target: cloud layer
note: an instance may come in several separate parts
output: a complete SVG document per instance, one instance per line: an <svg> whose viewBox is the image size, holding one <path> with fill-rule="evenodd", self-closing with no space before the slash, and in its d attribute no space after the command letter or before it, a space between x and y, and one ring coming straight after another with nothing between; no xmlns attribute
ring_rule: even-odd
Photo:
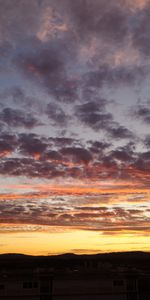
<svg viewBox="0 0 150 300"><path fill-rule="evenodd" d="M150 137L149 133L150 115L149 85L150 71L150 40L149 25L150 1L138 0L110 0L109 4L102 0L79 0L73 1L35 0L31 1L27 0L0 0L1 11L0 16L0 51L2 56L0 66L0 81L2 88L0 92L0 175L3 182L0 193L0 232L12 232L11 225L20 233L20 227L32 232L32 224L39 231L48 228L62 227L93 231L98 231L105 235L132 232L138 235L147 235L149 231L150 161ZM32 189L31 182L37 182ZM42 183L47 182L50 189Z"/></svg>

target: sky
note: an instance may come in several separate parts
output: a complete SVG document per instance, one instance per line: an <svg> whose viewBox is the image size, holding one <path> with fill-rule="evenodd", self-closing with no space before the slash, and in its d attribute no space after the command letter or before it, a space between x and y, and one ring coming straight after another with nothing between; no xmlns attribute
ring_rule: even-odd
<svg viewBox="0 0 150 300"><path fill-rule="evenodd" d="M150 251L150 100L150 0L144 0L12 0L0 0L0 163L0 253L21 253L37 255L48 255L68 252L81 253L94 253L124 251Z"/></svg>

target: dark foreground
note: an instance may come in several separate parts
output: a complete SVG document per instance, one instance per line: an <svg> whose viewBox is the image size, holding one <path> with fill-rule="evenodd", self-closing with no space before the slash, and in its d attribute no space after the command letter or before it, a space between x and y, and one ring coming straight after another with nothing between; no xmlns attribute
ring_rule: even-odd
<svg viewBox="0 0 150 300"><path fill-rule="evenodd" d="M150 300L150 253L136 252L130 252L128 253L116 253L108 254L86 255L79 255L69 254L57 256L37 257L14 254L8 254L0 255L0 300L51 300L99 300Z"/></svg>

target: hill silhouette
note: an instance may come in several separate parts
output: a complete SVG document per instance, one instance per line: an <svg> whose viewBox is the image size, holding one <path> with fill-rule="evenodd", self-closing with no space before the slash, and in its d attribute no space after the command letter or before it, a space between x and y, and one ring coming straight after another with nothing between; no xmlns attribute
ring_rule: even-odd
<svg viewBox="0 0 150 300"><path fill-rule="evenodd" d="M59 255L45 256L36 256L14 253L8 253L0 255L0 269L15 269L36 268L50 268L61 269L69 267L74 267L78 265L82 265L82 263L90 261L94 263L109 264L113 265L114 267L119 266L126 266L132 268L145 268L150 270L150 252L121 252L117 253L113 253L91 254L84 254L80 255L72 253L68 253Z"/></svg>

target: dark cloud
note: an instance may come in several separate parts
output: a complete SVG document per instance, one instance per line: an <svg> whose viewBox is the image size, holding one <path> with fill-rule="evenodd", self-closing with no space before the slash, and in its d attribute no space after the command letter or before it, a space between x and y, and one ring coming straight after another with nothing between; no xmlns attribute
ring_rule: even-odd
<svg viewBox="0 0 150 300"><path fill-rule="evenodd" d="M81 211L79 210L88 211L93 211L97 212L98 211L99 212L100 211L104 212L102 211L106 211L109 209L106 207L99 207L93 206L95 207L91 206L78 206L80 207L75 207L76 210L79 211L77 210Z"/></svg>
<svg viewBox="0 0 150 300"><path fill-rule="evenodd" d="M53 121L54 121L54 125L59 126L65 126L67 122L68 117L64 112L63 110L58 104L54 103L49 103L47 106L46 110L46 114L47 114L49 119Z"/></svg>
<svg viewBox="0 0 150 300"><path fill-rule="evenodd" d="M146 161L150 160L150 151L146 151L148 152L144 152L140 154L141 159L145 160Z"/></svg>
<svg viewBox="0 0 150 300"><path fill-rule="evenodd" d="M2 113L4 119L7 121L7 115L10 115L11 119L13 118L17 118L15 127L19 127L19 121L21 122L21 118L25 120L25 124L31 120L31 124L32 123L32 119L35 120L35 127L39 125L44 125L42 121L39 120L43 118L41 112L45 110L42 108L46 106L43 102L41 105L41 100L38 96L36 97L30 94L29 91L22 87L18 85L12 87L3 89L1 93L0 94L0 105L1 109L3 109L1 113ZM41 115L39 119L39 111ZM18 120L18 113L20 119Z"/></svg>
<svg viewBox="0 0 150 300"><path fill-rule="evenodd" d="M134 137L133 133L127 128L123 126L114 121L114 118L112 114L106 111L106 104L108 102L104 99L100 99L96 101L98 102L87 102L83 104L77 105L75 108L75 114L78 119L85 125L90 127L95 130L102 130L106 131L107 135L113 139L133 139Z"/></svg>
<svg viewBox="0 0 150 300"><path fill-rule="evenodd" d="M61 178L78 178L83 177L83 171L78 167L76 167L68 166L66 159L66 163L62 161L58 164L57 160L53 159L49 159L47 155L43 156L40 160L40 154L36 152L37 153L32 153L33 158L13 158L1 159L0 172L1 175L14 176L23 176L31 178L45 178L54 179L58 177ZM88 163L87 158L83 158L82 160L84 163ZM78 156L77 159L79 160ZM81 158L80 161L81 162Z"/></svg>
<svg viewBox="0 0 150 300"><path fill-rule="evenodd" d="M6 106L7 102L8 98L10 102L10 98L12 98L14 103L18 104L24 102L25 98L24 91L18 86L15 87L11 88L7 88L0 94L0 98L1 104L2 106Z"/></svg>
<svg viewBox="0 0 150 300"><path fill-rule="evenodd" d="M25 98L25 96L23 90L19 87L14 87L10 92L13 98L14 102L18 104L24 102ZM31 106L31 103L30 104Z"/></svg>
<svg viewBox="0 0 150 300"><path fill-rule="evenodd" d="M66 1L69 6L71 13L71 23L73 20L73 25L78 35L82 39L86 40L92 36L93 34L103 38L104 39L119 41L124 39L127 33L127 17L125 12L121 8L121 6L117 5L112 1L109 2L109 6L103 1L96 1L98 0L92 2L88 0L78 0L75 2Z"/></svg>
<svg viewBox="0 0 150 300"><path fill-rule="evenodd" d="M0 169L0 173L4 175L8 175L12 176L12 175L16 176L20 176L24 174L25 176L29 176L29 172L30 172L29 168L31 168L33 162L32 159L27 159L9 158L9 159L1 161Z"/></svg>
<svg viewBox="0 0 150 300"><path fill-rule="evenodd" d="M44 163L34 159L28 158L18 158L14 159L9 159L1 161L0 172L2 174L13 176L24 176L32 178L32 177L43 178L54 178L58 176L62 177L63 175L64 177L65 173L58 169L57 170L57 166L55 164L46 162Z"/></svg>
<svg viewBox="0 0 150 300"><path fill-rule="evenodd" d="M15 87L14 87L8 91L9 95L11 96L13 101L15 105L18 105L22 107L27 111L29 111L29 108L33 110L34 110L35 113L36 111L39 117L39 111L41 114L41 107L44 105L41 105L40 100L35 97L34 97L31 95L26 94L26 91L22 88L18 86L17 86Z"/></svg>
<svg viewBox="0 0 150 300"><path fill-rule="evenodd" d="M141 81L145 78L148 73L148 71L146 67L142 66L135 66L129 65L131 66L111 66L113 65L107 63L103 64L101 63L97 69L92 70L84 74L84 83L86 87L100 88L104 86L113 87L111 86L125 85L129 85L134 84L140 80ZM94 67L95 69L95 65L94 63Z"/></svg>
<svg viewBox="0 0 150 300"><path fill-rule="evenodd" d="M19 145L19 150L22 154L31 156L35 156L37 155L41 156L43 154L47 147L47 144L45 140L39 137L35 134L20 134L19 137L18 141Z"/></svg>
<svg viewBox="0 0 150 300"><path fill-rule="evenodd" d="M37 119L37 118L32 115L31 113L27 113L18 109L13 109L15 108L6 107L8 108L4 108L0 113L1 122L2 121L6 124L11 127L24 127L28 129L32 128L38 125L40 125L40 123Z"/></svg>
<svg viewBox="0 0 150 300"><path fill-rule="evenodd" d="M149 176L150 166L150 161L149 157L146 157L146 160L144 155L144 157L141 156L143 155L139 156L134 164L134 169L140 172L141 171Z"/></svg>
<svg viewBox="0 0 150 300"><path fill-rule="evenodd" d="M127 152L127 151L122 149L118 150L117 149L112 152L112 156L113 158L118 160L121 161L129 163L129 162L133 160L132 154L131 152Z"/></svg>
<svg viewBox="0 0 150 300"><path fill-rule="evenodd" d="M110 152L109 151L109 155L114 161L114 159L123 163L126 165L127 165L134 162L136 159L138 154L135 151L134 144L133 142L129 142L129 143L123 146L124 147L119 147L114 150Z"/></svg>
<svg viewBox="0 0 150 300"><path fill-rule="evenodd" d="M112 125L112 128L108 128L108 133L111 138L116 139L129 139L134 138L134 136L132 132L130 130L123 126L119 125L118 125L114 127Z"/></svg>
<svg viewBox="0 0 150 300"><path fill-rule="evenodd" d="M10 154L16 149L17 145L17 139L15 135L8 134L4 134L4 133L0 135L0 156L2 157L8 154Z"/></svg>
<svg viewBox="0 0 150 300"><path fill-rule="evenodd" d="M76 115L79 120L86 125L89 126L94 129L105 129L109 122L111 122L113 119L112 114L110 113L105 112L105 108L106 102L104 99L99 99L99 102L89 102L79 105L76 106Z"/></svg>
<svg viewBox="0 0 150 300"><path fill-rule="evenodd" d="M145 146L149 148L150 146L150 135L147 135L144 141Z"/></svg>
<svg viewBox="0 0 150 300"><path fill-rule="evenodd" d="M150 42L149 23L150 7L150 3L148 2L144 9L135 14L134 19L134 25L132 29L133 31L133 40L135 47L137 47L140 51L142 55L146 56L146 57L150 55Z"/></svg>
<svg viewBox="0 0 150 300"><path fill-rule="evenodd" d="M149 151L141 153L135 151L133 143L129 143L123 147L118 147L118 149L111 150L112 145L104 142L92 141L88 143L88 147L83 146L79 140L68 138L47 138L34 134L21 134L17 135L5 134L1 134L0 139L1 157L0 174L9 176L21 176L43 178L48 178L52 179L57 177L62 178L83 178L85 177L91 180L103 180L111 177L112 179L121 178L119 179L137 180L143 182L147 185L149 178L148 174L150 169L149 162ZM21 157L15 158L11 155L18 153Z"/></svg>
<svg viewBox="0 0 150 300"><path fill-rule="evenodd" d="M94 153L101 153L105 150L111 146L111 143L109 143L101 141L91 141L87 142L90 144L89 150Z"/></svg>
<svg viewBox="0 0 150 300"><path fill-rule="evenodd" d="M40 41L36 41L36 53L32 52L32 47L29 53L21 54L20 55L20 63L24 69L24 71L28 74L34 75L36 79L42 80L45 85L50 88L57 89L59 82L62 82L65 75L65 70L64 61L62 55L60 51L61 48L60 45L56 45L53 43L50 45L43 46L41 42Z"/></svg>
<svg viewBox="0 0 150 300"><path fill-rule="evenodd" d="M97 102L92 101L84 103L84 104L76 106L77 110L77 112L82 113L80 114L84 113L87 114L92 113L96 113L97 111L99 112L103 112L106 105L106 100L104 99L98 99Z"/></svg>
<svg viewBox="0 0 150 300"><path fill-rule="evenodd" d="M78 88L80 85L77 79L67 79L63 82L60 82L60 85L54 90L52 90L52 92L55 97L57 101L67 103L73 103L77 100L79 99L78 90Z"/></svg>
<svg viewBox="0 0 150 300"><path fill-rule="evenodd" d="M9 41L5 41L2 43L1 41L0 46L1 57L4 62L6 59L8 59L9 56L11 56L11 53L13 49L13 47Z"/></svg>
<svg viewBox="0 0 150 300"><path fill-rule="evenodd" d="M135 116L139 121L139 119L144 123L149 125L150 123L150 108L148 106L144 105L138 105L138 106L135 110L134 112L133 110L133 116Z"/></svg>
<svg viewBox="0 0 150 300"><path fill-rule="evenodd" d="M74 46L74 40L72 36L66 33L66 35L62 38L52 37L50 43L49 41L45 42L40 41L39 39L35 37L31 40L27 39L25 49L19 49L19 54L14 58L14 62L20 70L22 70L24 75L44 87L48 93L55 97L56 100L62 102L73 102L78 99L78 92L77 94L78 82L79 80L68 74L69 69L73 59L76 60L77 52L78 47L76 43Z"/></svg>
<svg viewBox="0 0 150 300"><path fill-rule="evenodd" d="M81 163L81 162L85 163L89 163L92 159L92 157L91 153L87 150L83 148L79 148L75 147L73 148L69 147L67 148L63 148L62 147L61 152L64 156L64 157L68 158L77 163Z"/></svg>
<svg viewBox="0 0 150 300"><path fill-rule="evenodd" d="M52 137L48 139L48 141L57 147L61 147L65 145L66 146L70 145L69 146L76 144L79 144L80 142L81 141L71 138L64 137L60 137L52 138Z"/></svg>
<svg viewBox="0 0 150 300"><path fill-rule="evenodd" d="M46 151L43 156L44 161L45 160L49 160L52 161L61 162L62 160L62 156L58 151L52 150L48 150L50 151Z"/></svg>

